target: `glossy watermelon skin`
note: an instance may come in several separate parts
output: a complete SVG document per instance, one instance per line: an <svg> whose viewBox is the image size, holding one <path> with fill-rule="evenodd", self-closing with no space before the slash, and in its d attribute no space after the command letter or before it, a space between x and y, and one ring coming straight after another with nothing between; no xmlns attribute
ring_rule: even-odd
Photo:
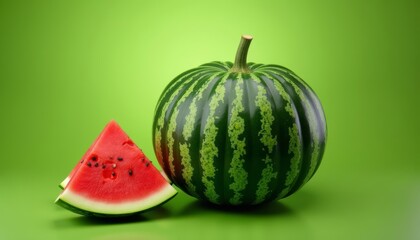
<svg viewBox="0 0 420 240"><path fill-rule="evenodd" d="M247 64L248 70L244 72L232 70L234 65L230 62L211 62L185 72L176 77L164 90L156 107L153 128L153 140L155 153L159 162L171 181L186 193L199 199L222 205L255 205L286 197L297 191L312 177L319 167L325 148L327 133L325 115L318 97L308 85L292 71L279 65Z"/></svg>

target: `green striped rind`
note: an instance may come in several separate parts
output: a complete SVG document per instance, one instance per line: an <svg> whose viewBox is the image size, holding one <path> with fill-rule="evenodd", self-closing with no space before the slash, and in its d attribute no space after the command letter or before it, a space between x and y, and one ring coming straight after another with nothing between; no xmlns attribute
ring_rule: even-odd
<svg viewBox="0 0 420 240"><path fill-rule="evenodd" d="M317 165L318 157L320 149L320 145L319 141L320 137L318 135L319 131L318 130L318 124L316 118L315 120L315 115L314 111L307 98L303 93L301 89L295 84L291 81L289 83L293 86L300 99L304 105L306 110L308 111L306 117L308 118L310 127L310 133L312 137L311 146L313 150L312 151L309 171L305 178L304 183L306 183L312 175L314 173L316 165Z"/></svg>
<svg viewBox="0 0 420 240"><path fill-rule="evenodd" d="M167 168L171 168L171 166L167 166L163 160L163 155L162 142L163 140L167 141L167 139L161 139L163 138L162 134L164 133L165 120L168 121L170 120L166 119L167 115L173 108L169 108L174 100L177 99L178 95L182 93L188 85L194 82L198 76L201 76L208 73L210 71L207 69L201 67L188 71L182 74L173 81L171 83L166 89L163 93L158 102L155 112L155 116L160 116L155 118L153 130L155 154L156 154L159 163L165 171ZM167 171L168 177L172 179L172 171L168 172ZM173 171L173 165L172 168Z"/></svg>
<svg viewBox="0 0 420 240"><path fill-rule="evenodd" d="M158 160L161 165L165 165L163 159L163 154L161 145L162 139L162 132L165 121L165 116L168 110L169 106L176 96L180 93L184 86L192 81L194 76L201 73L197 70L194 71L198 73L192 75L192 77L186 78L184 76L191 76L185 73L183 75L182 73L177 82L173 81L173 84L169 86L165 92L162 95L159 100L156 110L155 116L159 116L158 118L155 118L154 135L154 143L155 153ZM161 108L160 106L164 99L166 100ZM168 94L171 97L167 98ZM164 166L161 167L165 168ZM160 111L160 115L159 114Z"/></svg>
<svg viewBox="0 0 420 240"><path fill-rule="evenodd" d="M244 95L243 90L243 80L241 75L239 73L237 80L235 88L235 97L232 103L231 115L230 120L228 124L228 134L230 142L231 148L233 150L233 154L228 172L230 176L233 180L233 182L229 184L229 189L233 191L233 197L229 201L232 205L237 205L242 203L243 192L248 184L248 174L244 168L245 161L244 156L246 153L246 139L243 135L245 128L245 123L244 119L239 115L244 112L243 99Z"/></svg>
<svg viewBox="0 0 420 240"><path fill-rule="evenodd" d="M182 171L182 177L186 184L188 191L191 195L197 196L196 191L196 187L192 182L192 178L194 171L194 169L191 163L192 159L191 160L190 150L191 144L187 142L189 141L192 135L194 128L197 115L197 102L201 100L203 93L207 88L208 82L213 81L218 74L214 74L201 84L200 88L196 91L192 101L188 108L189 112L185 117L185 125L184 123L182 134L184 142L179 145L181 159Z"/></svg>
<svg viewBox="0 0 420 240"><path fill-rule="evenodd" d="M183 95L182 97L178 98L177 102L171 115L167 134L168 147L169 151L169 166L171 174L171 176L175 176L175 172L173 150L174 140L173 136L173 132L175 132L176 126L177 125L176 120L178 116L179 112L179 107L192 92L195 87L199 81L199 79L198 79L190 85L187 90Z"/></svg>
<svg viewBox="0 0 420 240"><path fill-rule="evenodd" d="M300 113L302 126L304 131L302 132L310 139L305 141L304 149L302 157L303 159L303 164L300 175L297 177L297 181L291 190L286 196L290 195L302 186L312 177L320 163L323 153L325 147L326 133L325 117L322 109L320 106L319 100L314 93L304 81L299 78L295 78L291 71L282 67L270 65L264 68L264 70L277 78L281 78L289 88L293 89L293 94L295 97L295 102L299 103L302 109Z"/></svg>
<svg viewBox="0 0 420 240"><path fill-rule="evenodd" d="M162 109L162 104L163 106L167 105L161 103L169 100L171 99L166 98L169 96L168 93L171 93L183 83L188 77L193 76L199 74L203 70L199 68L195 68L181 74L171 81L171 83L167 85L165 89L159 99L155 109L156 114L159 110L161 112L166 109Z"/></svg>
<svg viewBox="0 0 420 240"><path fill-rule="evenodd" d="M300 168L302 157L301 158L302 153L302 149L300 137L300 134L296 123L293 123L293 126L289 128L289 134L290 138L288 154L293 154L292 160L291 158L290 163L290 168L286 174L285 188L280 192L279 198L283 198L285 196L290 192L292 185L296 180L299 175L300 171Z"/></svg>
<svg viewBox="0 0 420 240"><path fill-rule="evenodd" d="M320 101L315 93L307 83L293 72L287 69L286 70L287 72L295 82L298 82L301 86L302 84L302 89L304 89L307 96L316 115L316 121L318 125L318 136L320 144L320 151L319 149L317 164L312 172L312 175L305 180L307 181L312 177L320 163L326 143L327 137L327 128L325 119L325 115Z"/></svg>
<svg viewBox="0 0 420 240"><path fill-rule="evenodd" d="M288 129L289 137L290 137L288 150L288 154L293 154L293 155L290 161L290 168L286 174L286 180L284 184L283 190L279 194L278 198L284 197L290 190L293 184L298 176L300 172L300 167L302 159L302 142L299 129L295 121ZM273 82L275 87L285 104L284 108L291 118L296 119L298 118L298 114L294 106L293 106L289 95L284 88L281 83L267 74L263 74Z"/></svg>
<svg viewBox="0 0 420 240"><path fill-rule="evenodd" d="M313 102L318 102L317 97L314 101L310 98L309 93L313 94L312 98L314 98L313 92L306 83L300 79L294 77L294 75L290 74L291 71L282 67L271 65L264 70L271 71L280 76L289 84L293 87L295 94L299 97L299 102L303 105L305 113L305 117L309 125L309 133L311 137L310 146L311 144L310 162L308 170L303 179L301 185L305 184L313 175L317 167L322 156L320 156L321 152L321 147L325 144L324 140L323 133L319 128L324 128L325 120L323 114L321 118L317 116L316 108L319 112L323 112L321 107L319 108L320 105L314 107Z"/></svg>
<svg viewBox="0 0 420 240"><path fill-rule="evenodd" d="M216 119L215 113L217 108L224 100L226 90L224 84L229 76L227 73L221 80L218 84L215 90L215 94L210 98L209 103L210 109L209 116L204 126L203 134L202 143L200 150L200 160L202 168L202 181L205 187L204 194L210 202L215 203L220 203L219 195L216 191L214 183L214 178L216 174L216 170L214 166L214 160L218 155L218 148L215 140L218 133L218 129L215 123Z"/></svg>
<svg viewBox="0 0 420 240"><path fill-rule="evenodd" d="M222 62L220 62L214 61L216 62L212 62L201 65L200 67L211 68L209 69L214 68L214 70L226 72L228 72L230 69L229 65L226 64Z"/></svg>
<svg viewBox="0 0 420 240"><path fill-rule="evenodd" d="M261 142L266 148L267 155L264 159L260 159L265 163L265 167L262 171L261 178L257 185L256 197L255 204L263 202L268 194L270 193L269 184L273 179L277 177L277 172L273 168L273 161L271 158L271 154L277 142L276 136L273 136L272 131L272 126L275 119L272 110L271 102L267 99L267 90L261 85L261 82L257 76L251 74L251 76L258 84L258 93L255 102L260 112L261 116L261 129L258 134Z"/></svg>

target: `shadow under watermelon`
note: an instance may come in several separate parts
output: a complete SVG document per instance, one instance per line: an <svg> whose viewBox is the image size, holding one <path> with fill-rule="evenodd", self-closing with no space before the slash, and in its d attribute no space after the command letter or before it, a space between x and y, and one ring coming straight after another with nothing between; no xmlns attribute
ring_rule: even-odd
<svg viewBox="0 0 420 240"><path fill-rule="evenodd" d="M54 222L54 227L59 228L64 228L78 226L83 226L106 225L125 224L145 222L153 221L170 217L170 213L164 206L159 206L155 208L145 212L132 215L128 216L118 217L105 217L83 216L80 215L63 219L56 219Z"/></svg>
<svg viewBox="0 0 420 240"><path fill-rule="evenodd" d="M293 214L293 210L286 205L278 201L271 202L263 205L242 207L220 206L209 203L199 200L194 200L186 205L177 215L181 217L184 216L197 215L201 215L207 213L221 213L235 215L239 215L268 216L272 215L274 216L289 215Z"/></svg>

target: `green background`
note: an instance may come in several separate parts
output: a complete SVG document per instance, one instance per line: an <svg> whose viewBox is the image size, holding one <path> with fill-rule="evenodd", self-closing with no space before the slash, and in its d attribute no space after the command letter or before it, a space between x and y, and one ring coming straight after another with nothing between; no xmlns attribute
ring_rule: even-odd
<svg viewBox="0 0 420 240"><path fill-rule="evenodd" d="M0 137L1 142L0 193L0 239L310 239L419 239L420 205L420 115L419 111L420 67L419 1L392 1L195 1L52 1L0 1L0 8ZM244 211L233 211L210 208L182 193L162 207L137 217L113 221L89 219L69 212L53 204L60 191L57 184L65 177L110 119L115 119L151 159L155 159L152 147L152 124L154 107L165 85L179 73L203 63L215 60L232 61L240 38L245 33L255 36L247 59L254 62L281 64L293 70L310 84L320 97L326 113L329 133L327 147L321 167L313 179L295 195L261 208Z"/></svg>

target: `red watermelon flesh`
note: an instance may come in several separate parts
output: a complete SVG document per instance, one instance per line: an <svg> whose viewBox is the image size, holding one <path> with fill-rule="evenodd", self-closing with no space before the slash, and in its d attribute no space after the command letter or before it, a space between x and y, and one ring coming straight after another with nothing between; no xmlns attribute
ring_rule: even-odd
<svg viewBox="0 0 420 240"><path fill-rule="evenodd" d="M127 215L143 211L160 204L168 200L176 195L176 191L165 179L144 154L118 125L115 121L111 121L106 127L79 164L72 172L71 178L64 190L57 199L56 203L72 211L86 215L111 216Z"/></svg>
<svg viewBox="0 0 420 240"><path fill-rule="evenodd" d="M88 149L77 164L72 170L69 174L59 185L59 187L63 189L65 188L72 177L79 168L83 164L86 159L90 154L92 149L96 144L98 140L99 139L105 134L106 136L107 131L111 125L111 124L113 121L107 125L101 133L96 139L93 143Z"/></svg>

